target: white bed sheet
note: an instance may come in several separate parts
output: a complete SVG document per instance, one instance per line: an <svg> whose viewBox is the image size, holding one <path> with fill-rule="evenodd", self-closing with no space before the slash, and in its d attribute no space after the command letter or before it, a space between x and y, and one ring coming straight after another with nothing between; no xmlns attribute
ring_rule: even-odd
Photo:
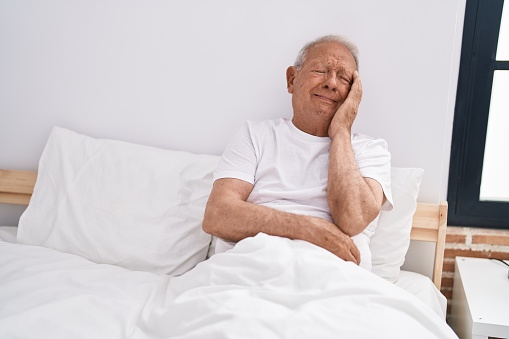
<svg viewBox="0 0 509 339"><path fill-rule="evenodd" d="M443 319L446 319L447 300L443 294L438 291L432 281L427 277L417 273L402 270L398 279L394 284L413 294L429 307ZM0 226L0 241L3 241L12 243L16 243L17 227L15 226Z"/></svg>
<svg viewBox="0 0 509 339"><path fill-rule="evenodd" d="M428 277L418 273L401 270L399 277L395 284L399 287L416 296L421 301L430 308L440 317L445 321L446 320L447 304L447 299L435 286L432 281Z"/></svg>
<svg viewBox="0 0 509 339"><path fill-rule="evenodd" d="M99 265L77 256L39 247L0 242L0 337L33 338L294 338L457 338L444 320L416 297L392 284L309 243L260 234L241 242L230 252L219 254L200 264L188 273L176 278L144 272L131 271L111 265Z"/></svg>
<svg viewBox="0 0 509 339"><path fill-rule="evenodd" d="M431 280L427 277L417 273L402 270L398 279L394 284L413 294L429 307L443 319L446 319L447 300L444 295L438 291ZM0 226L0 241L3 241L12 243L16 243L17 230L17 226ZM212 247L212 254L213 252L213 245Z"/></svg>

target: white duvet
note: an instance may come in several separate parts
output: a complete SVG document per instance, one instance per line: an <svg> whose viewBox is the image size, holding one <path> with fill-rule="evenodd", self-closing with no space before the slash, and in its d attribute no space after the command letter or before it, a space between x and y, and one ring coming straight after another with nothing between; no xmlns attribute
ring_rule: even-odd
<svg viewBox="0 0 509 339"><path fill-rule="evenodd" d="M80 257L45 248L0 242L0 338L208 338L453 338L457 337L440 317L413 295L390 283L309 243L260 234L240 242L233 250L214 256L180 277L171 278L167 276L126 270L115 266L95 264Z"/></svg>

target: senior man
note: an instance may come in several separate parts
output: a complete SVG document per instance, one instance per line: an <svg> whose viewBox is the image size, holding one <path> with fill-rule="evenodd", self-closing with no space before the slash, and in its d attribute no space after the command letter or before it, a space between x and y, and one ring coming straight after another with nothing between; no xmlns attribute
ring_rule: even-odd
<svg viewBox="0 0 509 339"><path fill-rule="evenodd" d="M295 64L286 70L287 90L292 96L293 118L264 121L248 121L229 143L214 174L214 184L207 204L203 225L204 231L217 237L216 254L232 247L236 242L261 232L271 235L304 240L326 249L341 258L371 270L371 256L368 244L376 226L374 221L382 210L390 210L392 206L390 183L390 156L386 141L352 133L352 125L357 115L362 96L362 87L358 72L358 54L356 46L341 36L323 36L305 45L298 54Z"/></svg>

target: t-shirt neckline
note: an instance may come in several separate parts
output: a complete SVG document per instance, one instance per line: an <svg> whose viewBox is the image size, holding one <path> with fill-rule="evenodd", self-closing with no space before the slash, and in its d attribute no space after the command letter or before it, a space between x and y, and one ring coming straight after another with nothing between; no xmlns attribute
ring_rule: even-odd
<svg viewBox="0 0 509 339"><path fill-rule="evenodd" d="M291 119L288 119L287 122L288 127L292 135L296 136L298 138L307 141L325 143L330 143L330 139L327 135L327 137L321 137L309 134L297 128L293 123Z"/></svg>

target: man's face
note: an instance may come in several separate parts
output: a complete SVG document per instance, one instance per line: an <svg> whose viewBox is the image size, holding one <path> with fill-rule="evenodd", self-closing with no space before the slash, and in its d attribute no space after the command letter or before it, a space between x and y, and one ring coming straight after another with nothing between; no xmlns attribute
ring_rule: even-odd
<svg viewBox="0 0 509 339"><path fill-rule="evenodd" d="M335 113L348 95L353 78L353 73L356 69L356 64L352 55L348 49L342 45L336 42L325 42L316 45L309 50L305 62L300 70L296 70L293 66L288 68L287 73L287 82L288 92L292 94L292 104L295 116L304 120L317 119L330 122Z"/></svg>

